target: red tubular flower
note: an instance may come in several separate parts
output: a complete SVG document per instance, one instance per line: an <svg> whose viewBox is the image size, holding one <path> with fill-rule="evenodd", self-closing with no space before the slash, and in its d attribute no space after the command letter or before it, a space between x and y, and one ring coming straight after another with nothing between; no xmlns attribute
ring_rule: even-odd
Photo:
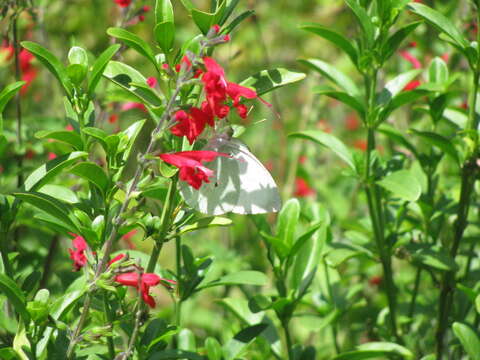
<svg viewBox="0 0 480 360"><path fill-rule="evenodd" d="M307 197L315 194L315 190L310 187L307 182L303 178L297 177L295 180L295 189L294 196L299 197Z"/></svg>
<svg viewBox="0 0 480 360"><path fill-rule="evenodd" d="M128 7L131 3L132 0L114 0L117 5L123 8Z"/></svg>
<svg viewBox="0 0 480 360"><path fill-rule="evenodd" d="M417 69L421 68L422 66L419 60L415 57L409 52L404 50L405 51L400 51L400 56L402 57L413 65L414 68Z"/></svg>
<svg viewBox="0 0 480 360"><path fill-rule="evenodd" d="M403 91L408 91L413 90L422 84L421 83L419 80L412 80L414 81L410 81L404 88Z"/></svg>
<svg viewBox="0 0 480 360"><path fill-rule="evenodd" d="M154 88L157 84L158 82L156 78L154 77L149 77L147 80L147 85L148 83L149 87Z"/></svg>
<svg viewBox="0 0 480 360"><path fill-rule="evenodd" d="M114 263L118 261L119 261L127 255L124 254L119 254L108 262L108 266L109 266Z"/></svg>
<svg viewBox="0 0 480 360"><path fill-rule="evenodd" d="M202 162L209 162L214 160L219 156L229 156L228 154L215 152L216 151L186 151L167 154L160 154L159 157L164 161L180 169L179 176L181 180L187 182L189 185L198 190L201 186L203 182L210 183L209 179L214 173L212 170L204 166Z"/></svg>
<svg viewBox="0 0 480 360"><path fill-rule="evenodd" d="M83 237L78 235L73 239L73 248L75 249L68 249L69 253L70 253L70 257L73 261L73 265L74 269L73 271L79 271L86 264L87 260L85 253L85 249L86 250L88 246Z"/></svg>
<svg viewBox="0 0 480 360"><path fill-rule="evenodd" d="M138 272L130 272L115 276L115 281L123 285L130 286L137 288L137 290L141 291L143 300L152 308L156 306L154 298L149 294L150 287L158 285L161 281L166 282L172 284L176 284L175 281L162 278L157 275L153 273L146 273L142 274L140 281L140 288L139 285Z"/></svg>

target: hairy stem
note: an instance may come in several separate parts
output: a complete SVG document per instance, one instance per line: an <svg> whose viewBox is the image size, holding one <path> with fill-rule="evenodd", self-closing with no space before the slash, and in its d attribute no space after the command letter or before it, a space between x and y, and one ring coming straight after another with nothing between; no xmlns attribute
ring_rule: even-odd
<svg viewBox="0 0 480 360"><path fill-rule="evenodd" d="M473 153L467 158L462 167L461 176L461 184L460 197L453 232L453 240L450 252L451 257L455 259L465 230L468 223L468 218L476 176L478 169L476 162L478 154L478 135L476 131L478 127L478 119L476 111L477 101L477 95L479 90L480 68L480 57L477 57L477 64L472 68L473 72L471 90L469 96L469 115L467 125L465 131L472 137L473 143ZM440 301L438 317L438 325L436 335L436 352L437 360L442 360L444 352L444 340L445 334L449 326L449 319L452 307L456 281L456 270L448 271L443 277L441 285ZM477 24L480 24L480 9L477 9ZM480 32L477 35L477 41L480 41Z"/></svg>
<svg viewBox="0 0 480 360"><path fill-rule="evenodd" d="M396 295L396 290L393 279L392 263L391 258L391 245L385 240L384 210L382 204L382 193L374 181L376 166L375 162L372 165L372 153L375 149L375 125L377 121L374 114L376 97L376 88L378 72L374 71L370 74L366 74L364 78L366 90L366 97L368 108L366 116L367 136L367 147L365 159L365 191L375 240L379 254L384 276L385 286L389 309L390 330L395 339L399 342L402 342L398 334L396 315L397 302Z"/></svg>

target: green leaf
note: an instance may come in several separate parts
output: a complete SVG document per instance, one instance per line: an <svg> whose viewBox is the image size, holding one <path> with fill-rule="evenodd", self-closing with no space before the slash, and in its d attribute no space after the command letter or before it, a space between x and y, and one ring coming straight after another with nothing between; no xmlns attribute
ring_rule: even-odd
<svg viewBox="0 0 480 360"><path fill-rule="evenodd" d="M69 79L65 68L59 60L50 52L46 49L40 45L29 41L24 41L20 44L30 52L56 77L67 93L68 97L72 97L72 85Z"/></svg>
<svg viewBox="0 0 480 360"><path fill-rule="evenodd" d="M238 271L238 272L226 275L214 281L208 283L204 285L197 289L197 291L216 286L231 285L249 285L262 286L266 285L268 280L267 276L263 273L258 271L247 271Z"/></svg>
<svg viewBox="0 0 480 360"><path fill-rule="evenodd" d="M389 103L391 100L393 98L403 90L407 84L415 78L422 71L419 69L415 69L403 73L397 76L393 79L387 82L385 86L382 90L378 96L377 102L382 105Z"/></svg>
<svg viewBox="0 0 480 360"><path fill-rule="evenodd" d="M352 96L344 92L334 91L325 90L322 86L315 86L312 90L314 94L324 95L335 99L343 103L351 108L357 112L362 119L365 115L365 107L362 101L358 98Z"/></svg>
<svg viewBox="0 0 480 360"><path fill-rule="evenodd" d="M15 95L21 88L26 82L22 81L18 81L18 82L13 83L6 86L0 93L0 114L2 114L7 104ZM0 131L2 130L0 127Z"/></svg>
<svg viewBox="0 0 480 360"><path fill-rule="evenodd" d="M71 65L72 64L76 64L83 65L86 69L88 66L88 56L86 52L83 48L77 46L73 46L70 50L68 54L68 59Z"/></svg>
<svg viewBox="0 0 480 360"><path fill-rule="evenodd" d="M232 360L237 358L241 352L267 328L268 324L261 323L256 325L250 326L242 330L238 333L229 341L225 344L224 349L224 355L226 360Z"/></svg>
<svg viewBox="0 0 480 360"><path fill-rule="evenodd" d="M397 50L400 46L403 41L416 29L421 22L416 22L405 25L401 28L391 36L388 39L384 45L382 51L383 58L383 62L386 62Z"/></svg>
<svg viewBox="0 0 480 360"><path fill-rule="evenodd" d="M347 92L350 96L354 97L358 97L361 95L359 90L355 83L351 79L350 77L346 75L342 72L336 67L325 62L321 60L315 59L300 59L299 61L304 64L317 71L334 83L339 87Z"/></svg>
<svg viewBox="0 0 480 360"><path fill-rule="evenodd" d="M452 39L461 49L465 49L469 46L469 42L465 38L454 24L445 16L439 12L423 4L419 3L409 3L408 6L408 10L412 11L423 18L432 25L437 28L437 30L444 33Z"/></svg>
<svg viewBox="0 0 480 360"><path fill-rule="evenodd" d="M57 199L49 195L37 192L18 192L13 194L17 199L24 201L43 211L56 218L68 226L71 231L77 233L78 231L78 227L72 219L70 215L71 213L70 209L67 204L63 203Z"/></svg>
<svg viewBox="0 0 480 360"><path fill-rule="evenodd" d="M455 147L450 140L436 133L430 132L420 131L413 129L408 130L418 136L423 140L433 146L439 149L448 156L449 156L458 164L460 164L459 156Z"/></svg>
<svg viewBox="0 0 480 360"><path fill-rule="evenodd" d="M374 31L375 31L373 23L371 21L371 17L367 13L364 8L361 7L356 0L345 0L346 3L350 8L353 12L363 31L368 47L373 44L374 40Z"/></svg>
<svg viewBox="0 0 480 360"><path fill-rule="evenodd" d="M192 352L196 350L196 344L195 337L192 331L188 329L184 328L179 332L177 336L178 340L178 345L177 345L180 350L188 351L192 351Z"/></svg>
<svg viewBox="0 0 480 360"><path fill-rule="evenodd" d="M161 49L167 54L171 51L174 43L175 33L175 26L173 22L168 21L166 22L158 23L154 29L155 38Z"/></svg>
<svg viewBox="0 0 480 360"><path fill-rule="evenodd" d="M24 80L7 85L0 93L0 155L2 154L3 142L6 144L7 143L6 138L2 135L3 131L3 112L7 104L15 95L21 88L25 84Z"/></svg>
<svg viewBox="0 0 480 360"><path fill-rule="evenodd" d="M98 187L102 192L105 195L108 189L110 181L102 168L96 164L92 162L81 162L71 167L68 171L84 179L89 181Z"/></svg>
<svg viewBox="0 0 480 360"><path fill-rule="evenodd" d="M21 290L18 286L11 278L4 274L0 274L0 290L8 299L22 319L28 325L30 321L30 316L27 310L26 305L26 300Z"/></svg>
<svg viewBox="0 0 480 360"><path fill-rule="evenodd" d="M24 187L26 191L34 191L39 189L45 184L49 182L61 172L62 170L71 165L78 160L89 155L85 152L72 152L72 153L60 156L42 165L31 173L27 178L24 183Z"/></svg>
<svg viewBox="0 0 480 360"><path fill-rule="evenodd" d="M431 83L442 84L442 85L447 83L449 78L449 72L448 67L444 60L436 56L431 62L428 69L428 81Z"/></svg>
<svg viewBox="0 0 480 360"><path fill-rule="evenodd" d="M186 233L206 228L222 226L229 226L232 224L232 220L228 218L224 217L216 216L208 217L200 219L193 223L182 227L176 235L182 235Z"/></svg>
<svg viewBox="0 0 480 360"><path fill-rule="evenodd" d="M305 74L297 72L293 72L286 69L280 68L269 70L264 70L257 73L249 77L241 82L240 85L248 87L254 88L258 96L259 96L284 86L290 84L303 80L306 76Z"/></svg>
<svg viewBox="0 0 480 360"><path fill-rule="evenodd" d="M379 181L377 183L384 188L392 193L394 196L406 201L417 201L421 194L421 185L417 179L410 171L406 170L401 170L389 174Z"/></svg>
<svg viewBox="0 0 480 360"><path fill-rule="evenodd" d="M205 341L205 345L204 346L206 350L208 358L208 360L221 360L222 356L222 349L220 344L216 339L212 337L208 337Z"/></svg>
<svg viewBox="0 0 480 360"><path fill-rule="evenodd" d="M301 29L311 32L322 37L340 48L348 55L351 60L353 64L357 65L358 57L357 49L355 47L347 38L340 34L334 31L327 27L323 26L319 24L312 23L308 23L300 26Z"/></svg>
<svg viewBox="0 0 480 360"><path fill-rule="evenodd" d="M393 97L387 106L382 112L381 121L385 120L393 111L403 106L413 102L420 98L425 96L431 93L427 90L419 89L414 89L414 90L402 92Z"/></svg>
<svg viewBox="0 0 480 360"><path fill-rule="evenodd" d="M155 67L159 72L159 68L152 49L145 41L135 34L126 30L122 28L107 28L107 34L118 39L123 42L128 46L134 49L139 53L148 59Z"/></svg>
<svg viewBox="0 0 480 360"><path fill-rule="evenodd" d="M300 214L300 204L297 198L292 198L287 201L283 206L279 214L277 222L277 238L279 239L290 249L293 247L294 243L296 228L299 220Z"/></svg>
<svg viewBox="0 0 480 360"><path fill-rule="evenodd" d="M303 132L293 133L288 135L289 137L300 138L310 140L315 142L331 150L344 161L349 165L352 170L356 171L355 163L353 157L351 153L344 143L334 136L330 134L317 130L308 130Z"/></svg>
<svg viewBox="0 0 480 360"><path fill-rule="evenodd" d="M378 131L382 133L388 137L388 138L397 143L402 145L407 149L413 153L418 160L418 156L419 157L418 153L416 149L411 142L407 140L407 139L401 132L387 124L382 124L378 129Z"/></svg>
<svg viewBox="0 0 480 360"><path fill-rule="evenodd" d="M478 336L475 331L468 326L459 322L454 322L452 326L453 331L455 335L460 341L463 347L471 360L480 360L480 340Z"/></svg>
<svg viewBox="0 0 480 360"><path fill-rule="evenodd" d="M384 358L384 356L399 355L404 359L409 360L413 360L414 358L413 354L407 349L402 346L396 344L390 343L368 343L361 346L368 345L362 350L352 351L343 353L333 358L333 360L354 360L375 359ZM373 349L368 350L368 347L373 347ZM393 344L397 346L396 348L393 348Z"/></svg>
<svg viewBox="0 0 480 360"><path fill-rule="evenodd" d="M197 26L204 35L206 35L212 26L219 23L223 15L227 1L223 1L214 13L209 13L201 11L197 9L191 9L192 18Z"/></svg>
<svg viewBox="0 0 480 360"><path fill-rule="evenodd" d="M246 19L255 14L256 13L252 10L247 10L242 13L229 23L222 31L223 34L228 34L232 32L238 25ZM239 0L234 0L237 1Z"/></svg>
<svg viewBox="0 0 480 360"><path fill-rule="evenodd" d="M68 131L64 130L56 131L51 131L46 130L35 133L35 137L39 139L53 139L61 141L71 145L74 148L78 150L83 150L83 143L81 137L74 131Z"/></svg>
<svg viewBox="0 0 480 360"><path fill-rule="evenodd" d="M18 354L13 348L9 347L5 347L0 349L0 358L6 360L21 360L21 358Z"/></svg>
<svg viewBox="0 0 480 360"><path fill-rule="evenodd" d="M67 74L72 83L78 86L80 86L86 77L87 72L87 68L85 66L78 64L71 64L67 66L66 71Z"/></svg>
<svg viewBox="0 0 480 360"><path fill-rule="evenodd" d="M261 230L260 234L274 249L278 257L283 261L288 256L290 252L290 248L280 239L274 236L272 236L268 234Z"/></svg>
<svg viewBox="0 0 480 360"><path fill-rule="evenodd" d="M172 350L166 350L159 352L157 352L148 357L148 360L172 360L176 359L181 360L204 360L204 357L192 352L174 349L170 349Z"/></svg>
<svg viewBox="0 0 480 360"><path fill-rule="evenodd" d="M86 127L82 129L83 133L88 135L92 137L97 140L101 144L105 151L106 152L108 153L108 145L106 141L107 136L108 136L106 132L103 130L98 128L92 127Z"/></svg>
<svg viewBox="0 0 480 360"><path fill-rule="evenodd" d="M115 61L110 61L107 66L103 74L108 79L137 98L141 102L152 107L162 106L162 101L153 89L148 86L145 77L139 72L133 68L123 63Z"/></svg>
<svg viewBox="0 0 480 360"><path fill-rule="evenodd" d="M156 24L164 23L165 22L169 22L174 23L174 14L172 5L170 0L156 0L155 10L155 14Z"/></svg>
<svg viewBox="0 0 480 360"><path fill-rule="evenodd" d="M433 268L437 270L444 271L456 271L458 267L454 259L445 251L438 247L432 246L422 247L412 253L412 261L417 264L419 264Z"/></svg>
<svg viewBox="0 0 480 360"><path fill-rule="evenodd" d="M90 76L89 80L88 89L88 93L89 97L92 97L99 82L106 67L108 63L120 48L122 46L118 44L114 44L107 48L97 59L94 63Z"/></svg>

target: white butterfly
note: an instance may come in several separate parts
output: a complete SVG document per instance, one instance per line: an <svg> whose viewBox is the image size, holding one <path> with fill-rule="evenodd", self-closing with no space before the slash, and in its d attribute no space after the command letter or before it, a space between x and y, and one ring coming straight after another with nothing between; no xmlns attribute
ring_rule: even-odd
<svg viewBox="0 0 480 360"><path fill-rule="evenodd" d="M203 150L210 150L229 154L230 158L221 156L205 165L215 172L215 178L210 179L210 183L204 183L198 191L181 180L180 185L180 192L188 205L202 213L213 215L218 215L230 212L241 214L256 214L272 212L278 212L281 207L280 196L275 182L269 172L249 150L246 145L237 139L232 139L225 135L218 135L211 140Z"/></svg>

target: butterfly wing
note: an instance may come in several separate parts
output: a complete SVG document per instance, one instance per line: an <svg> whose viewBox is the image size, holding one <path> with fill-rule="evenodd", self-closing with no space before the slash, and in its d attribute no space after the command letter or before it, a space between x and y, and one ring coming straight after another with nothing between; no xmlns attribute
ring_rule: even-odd
<svg viewBox="0 0 480 360"><path fill-rule="evenodd" d="M238 214L257 214L273 212L278 212L281 207L281 199L275 182L269 172L257 158L251 153L246 145L236 139L231 139L228 144L232 157L236 160L238 168L237 170L241 186L236 190L239 192L236 204L231 211Z"/></svg>
<svg viewBox="0 0 480 360"><path fill-rule="evenodd" d="M281 204L280 197L275 183L269 172L248 149L244 144L235 139L228 139L221 136L210 143L205 149L226 153L231 157L219 157L215 160L205 165L215 172L215 177L211 179L209 183L204 183L197 191L184 182L180 182L180 192L188 205L203 213L213 215L219 215L231 212L242 214L255 214L279 211Z"/></svg>

